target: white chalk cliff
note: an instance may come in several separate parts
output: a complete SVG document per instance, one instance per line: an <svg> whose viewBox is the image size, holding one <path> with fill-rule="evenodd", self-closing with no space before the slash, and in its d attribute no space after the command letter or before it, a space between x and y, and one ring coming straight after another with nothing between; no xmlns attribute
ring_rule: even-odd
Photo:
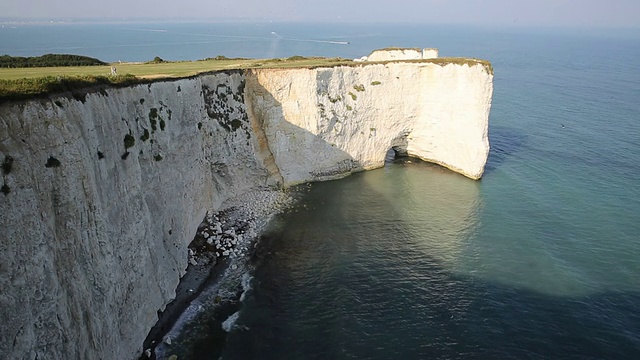
<svg viewBox="0 0 640 360"><path fill-rule="evenodd" d="M414 60L421 60L438 58L438 49L432 48L426 48L422 49L416 48L388 48L386 49L382 49L374 50L371 54L366 57L366 61L381 61Z"/></svg>
<svg viewBox="0 0 640 360"><path fill-rule="evenodd" d="M145 336L157 319L157 311L171 301L188 261L187 246L208 209L217 209L223 201L255 188L272 187L337 178L354 172L383 166L385 154L390 148L449 168L475 180L482 176L489 149L487 133L493 78L489 64L472 60L395 62L334 67L238 70L83 93L68 94L0 105L0 162L4 163L0 197L0 314L0 359L132 359L140 355Z"/></svg>

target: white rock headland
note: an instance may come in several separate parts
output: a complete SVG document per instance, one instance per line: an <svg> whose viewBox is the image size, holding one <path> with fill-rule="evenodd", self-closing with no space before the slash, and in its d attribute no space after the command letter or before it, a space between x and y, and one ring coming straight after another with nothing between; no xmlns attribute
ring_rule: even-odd
<svg viewBox="0 0 640 360"><path fill-rule="evenodd" d="M7 359L134 359L143 352L142 344L158 313L175 297L175 289L189 262L188 247L207 211L219 209L225 201L259 189L285 187L294 184L338 178L354 172L383 166L385 154L390 149L442 165L473 179L481 178L489 149L487 133L492 93L492 71L487 62L465 59L436 59L419 62L358 63L333 67L236 70L120 88L86 91L0 105L0 161L3 165L0 201L0 306L0 358ZM213 241L220 231L213 229L208 235Z"/></svg>
<svg viewBox="0 0 640 360"><path fill-rule="evenodd" d="M438 58L438 49L432 48L426 48L422 49L418 48L388 48L375 50L371 54L366 57L366 61L376 62L381 61L413 60L421 60Z"/></svg>

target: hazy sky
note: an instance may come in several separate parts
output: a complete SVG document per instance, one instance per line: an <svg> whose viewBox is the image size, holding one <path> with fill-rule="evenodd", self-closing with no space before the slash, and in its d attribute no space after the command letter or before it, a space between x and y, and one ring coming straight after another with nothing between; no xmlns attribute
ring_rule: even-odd
<svg viewBox="0 0 640 360"><path fill-rule="evenodd" d="M640 27L640 0L326 0L318 1L284 0L108 0L101 1L87 0L0 0L0 17L45 18L92 18L107 17L124 18L146 17L161 18L243 18L282 21L345 21L368 22L402 22L492 24L592 26Z"/></svg>

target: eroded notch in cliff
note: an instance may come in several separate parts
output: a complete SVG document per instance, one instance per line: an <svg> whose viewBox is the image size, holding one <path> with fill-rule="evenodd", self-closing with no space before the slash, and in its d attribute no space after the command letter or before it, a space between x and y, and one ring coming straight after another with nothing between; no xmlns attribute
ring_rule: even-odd
<svg viewBox="0 0 640 360"><path fill-rule="evenodd" d="M387 151L385 155L385 164L393 161L399 158L409 157L407 149L408 145L408 140L409 132L404 132L394 139L390 147Z"/></svg>

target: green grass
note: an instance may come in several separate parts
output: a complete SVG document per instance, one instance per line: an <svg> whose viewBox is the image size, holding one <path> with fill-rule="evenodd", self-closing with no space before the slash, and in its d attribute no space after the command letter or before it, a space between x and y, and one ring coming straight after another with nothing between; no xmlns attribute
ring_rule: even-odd
<svg viewBox="0 0 640 360"><path fill-rule="evenodd" d="M140 140L144 142L148 140L150 136L149 130L143 127L143 135L140 136Z"/></svg>
<svg viewBox="0 0 640 360"><path fill-rule="evenodd" d="M316 57L306 58L297 56L287 59L230 59L170 62L126 63L103 66L56 67L36 68L0 68L0 80L15 80L25 78L38 78L50 76L55 77L74 77L79 76L110 77L111 66L115 66L118 74L129 74L139 78L148 79L182 77L192 76L204 72L237 69L259 68L267 64L269 68L312 67L348 63L352 61L338 58L320 58Z"/></svg>
<svg viewBox="0 0 640 360"><path fill-rule="evenodd" d="M132 135L128 134L124 136L124 144L125 150L135 145L135 139Z"/></svg>
<svg viewBox="0 0 640 360"><path fill-rule="evenodd" d="M410 48L392 47L385 47L387 48L378 49L373 51L396 51L407 50L411 50L420 52L423 50L420 48Z"/></svg>
<svg viewBox="0 0 640 360"><path fill-rule="evenodd" d="M398 61L372 62L354 62L349 59L293 56L285 59L230 59L223 57L197 61L134 63L120 63L102 66L51 67L35 68L0 68L0 101L24 99L55 93L70 92L86 88L110 86L125 86L175 78L182 78L204 73L219 71L263 68L268 69L297 68L305 68L312 69L322 67L349 66L366 66L370 64L383 64L392 63ZM465 64L469 66L483 65L488 73L493 74L493 69L489 61L469 58L437 58L425 60L409 60L404 62L432 63L444 66L450 64ZM118 74L124 75L110 76L111 66L116 66ZM78 97L83 98L83 94L72 94Z"/></svg>
<svg viewBox="0 0 640 360"><path fill-rule="evenodd" d="M472 58L459 58L446 57L442 58L437 58L425 60L422 61L433 63L441 66L445 66L450 64L465 65L470 67L474 66L479 65L483 66L489 75L494 75L494 71L492 65L489 61L480 59Z"/></svg>
<svg viewBox="0 0 640 360"><path fill-rule="evenodd" d="M103 76L84 75L80 76L49 76L11 79L10 80L0 79L0 100L23 99L45 94L69 91L101 85L123 86L137 83L141 80L131 75L122 75L109 77ZM78 95L79 98L84 99L83 95Z"/></svg>
<svg viewBox="0 0 640 360"><path fill-rule="evenodd" d="M9 156L6 156L2 164L2 169L4 174L7 175L11 172L14 160L13 157Z"/></svg>

